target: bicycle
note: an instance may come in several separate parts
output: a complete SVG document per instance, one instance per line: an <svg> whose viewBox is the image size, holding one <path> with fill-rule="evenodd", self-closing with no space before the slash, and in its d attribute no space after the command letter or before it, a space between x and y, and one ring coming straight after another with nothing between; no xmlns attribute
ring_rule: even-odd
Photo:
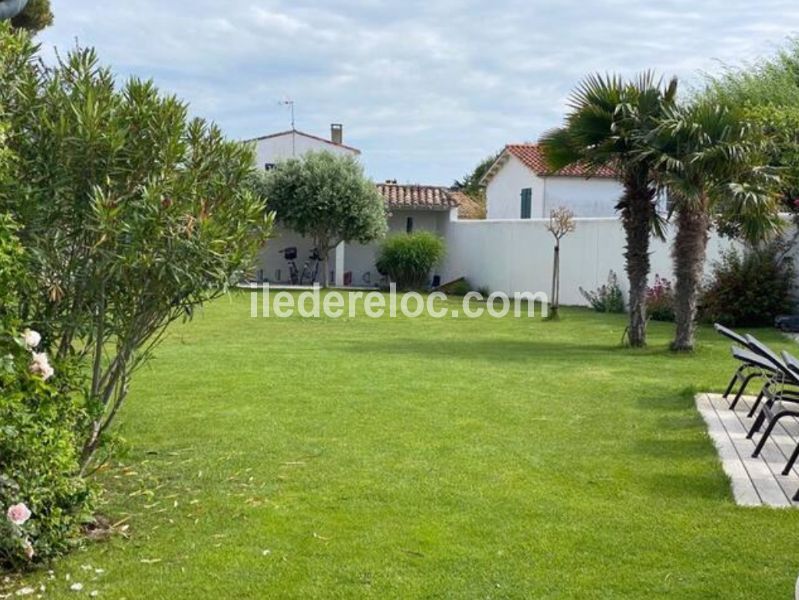
<svg viewBox="0 0 799 600"><path fill-rule="evenodd" d="M319 270L319 266L322 260L321 255L315 247L310 254L309 261L304 262L302 271L300 271L296 263L298 252L296 247L287 247L280 251L288 262L290 281L291 285L303 285L307 279L308 283L311 284L317 280Z"/></svg>

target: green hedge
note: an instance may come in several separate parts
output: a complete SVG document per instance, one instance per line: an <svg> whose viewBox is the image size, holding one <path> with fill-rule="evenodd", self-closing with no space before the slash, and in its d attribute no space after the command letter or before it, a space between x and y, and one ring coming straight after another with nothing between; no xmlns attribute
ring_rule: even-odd
<svg viewBox="0 0 799 600"><path fill-rule="evenodd" d="M432 268L443 259L445 252L445 245L443 240L438 236L430 232L422 231L417 233L396 235L388 238L383 242L376 265L379 272L386 276L402 290L421 289L427 287L428 282Z"/></svg>

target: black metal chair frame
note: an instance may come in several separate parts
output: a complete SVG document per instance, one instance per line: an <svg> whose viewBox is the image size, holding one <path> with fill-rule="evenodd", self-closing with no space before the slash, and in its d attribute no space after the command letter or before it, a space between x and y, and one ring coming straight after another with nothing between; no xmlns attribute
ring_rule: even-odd
<svg viewBox="0 0 799 600"><path fill-rule="evenodd" d="M756 377L764 378L765 382L747 416L752 417L765 397L766 401L746 437L751 439L767 419L768 424L759 441L752 456L757 457L779 421L787 417L799 418L799 406L792 408L790 404L799 405L799 359L784 351L781 358L751 335L744 337L721 325L714 324L716 331L732 340L742 348L732 347L733 356L742 363L736 371L724 395L726 399L732 391L736 382L742 382L730 407L734 409L748 383ZM799 457L799 441L782 471L783 477L788 475ZM791 500L799 503L799 488Z"/></svg>
<svg viewBox="0 0 799 600"><path fill-rule="evenodd" d="M715 323L714 327L718 333L734 341L738 346L732 345L731 350L733 357L741 363L733 375L722 397L727 400L735 388L737 382L739 385L729 408L734 410L752 379L760 378L765 381L756 400L755 406L751 409L748 416L752 417L764 394L763 390L766 386L773 385L781 382L782 376L781 371L777 369L768 357L764 357L751 347L747 339L722 325Z"/></svg>
<svg viewBox="0 0 799 600"><path fill-rule="evenodd" d="M787 352L783 352L781 361L783 374L783 380L780 386L775 390L769 385L764 386L763 396L766 400L746 437L752 439L762 426L767 423L766 428L761 435L752 456L758 456L777 425L782 419L790 417L799 418L799 361ZM799 442L795 448L782 471L782 475L788 475L799 456ZM749 340L764 348L776 358L765 346L750 336L747 336Z"/></svg>

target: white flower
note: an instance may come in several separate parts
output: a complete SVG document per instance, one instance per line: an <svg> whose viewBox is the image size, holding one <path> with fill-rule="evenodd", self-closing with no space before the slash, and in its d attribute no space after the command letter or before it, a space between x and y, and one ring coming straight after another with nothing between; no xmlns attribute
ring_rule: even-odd
<svg viewBox="0 0 799 600"><path fill-rule="evenodd" d="M27 349L32 350L38 347L41 342L41 335L37 332L28 328L23 331L23 341Z"/></svg>
<svg viewBox="0 0 799 600"><path fill-rule="evenodd" d="M24 545L24 552L28 560L32 560L35 554L34 548L33 547L30 541L26 539Z"/></svg>
<svg viewBox="0 0 799 600"><path fill-rule="evenodd" d="M54 370L50 364L46 353L35 353L34 351L32 361L29 367L30 372L35 375L40 375L45 381L54 375Z"/></svg>
<svg viewBox="0 0 799 600"><path fill-rule="evenodd" d="M7 513L7 517L9 521L18 526L24 525L30 518L32 513L24 503L19 503L8 508Z"/></svg>
<svg viewBox="0 0 799 600"><path fill-rule="evenodd" d="M78 592L82 590L83 588L83 584L81 583L74 583L70 586L70 590Z"/></svg>

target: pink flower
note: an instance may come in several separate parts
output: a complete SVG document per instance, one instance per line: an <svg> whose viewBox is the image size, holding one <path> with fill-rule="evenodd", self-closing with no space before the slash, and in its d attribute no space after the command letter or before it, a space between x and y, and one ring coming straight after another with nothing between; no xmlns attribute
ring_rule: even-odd
<svg viewBox="0 0 799 600"><path fill-rule="evenodd" d="M36 348L41 342L41 335L37 332L28 328L23 331L23 341L27 349L32 350Z"/></svg>
<svg viewBox="0 0 799 600"><path fill-rule="evenodd" d="M31 518L31 512L24 503L19 503L8 508L7 515L8 520L14 524L20 526L25 524Z"/></svg>
<svg viewBox="0 0 799 600"><path fill-rule="evenodd" d="M30 541L26 539L24 543L23 550L28 560L32 560L35 554L33 547Z"/></svg>
<svg viewBox="0 0 799 600"><path fill-rule="evenodd" d="M33 358L29 368L30 372L35 375L40 375L45 381L54 375L54 370L50 364L46 353L33 353Z"/></svg>

